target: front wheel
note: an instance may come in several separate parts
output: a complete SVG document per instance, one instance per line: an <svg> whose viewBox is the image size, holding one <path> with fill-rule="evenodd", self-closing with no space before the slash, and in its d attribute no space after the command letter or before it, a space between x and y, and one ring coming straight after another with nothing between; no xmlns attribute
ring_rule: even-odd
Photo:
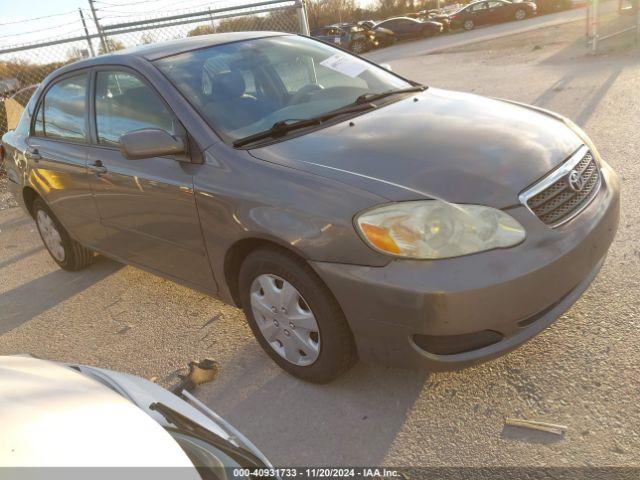
<svg viewBox="0 0 640 480"><path fill-rule="evenodd" d="M38 198L33 201L33 211L39 233L43 242L49 253L54 260L61 268L71 271L76 271L86 268L91 262L93 258L93 252L72 239L50 209L41 199Z"/></svg>
<svg viewBox="0 0 640 480"><path fill-rule="evenodd" d="M473 29L475 26L475 25L473 20L466 20L463 25L463 28L468 31Z"/></svg>
<svg viewBox="0 0 640 480"><path fill-rule="evenodd" d="M325 383L336 378L353 366L357 359L356 349L352 334L339 305L327 287L307 264L288 251L274 248L257 250L249 255L242 264L239 276L239 285L242 304L246 318L256 338L263 349L282 369L301 379L316 383Z"/></svg>
<svg viewBox="0 0 640 480"><path fill-rule="evenodd" d="M527 15L525 10L521 9L518 9L515 13L515 19L518 21L525 19Z"/></svg>

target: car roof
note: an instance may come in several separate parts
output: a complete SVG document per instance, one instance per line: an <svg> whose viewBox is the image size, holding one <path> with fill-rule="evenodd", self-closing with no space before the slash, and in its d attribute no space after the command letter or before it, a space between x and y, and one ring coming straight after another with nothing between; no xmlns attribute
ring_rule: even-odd
<svg viewBox="0 0 640 480"><path fill-rule="evenodd" d="M178 466L193 469L193 465L177 443L156 421L133 403L101 383L61 364L25 356L2 356L0 360L0 422L2 433L0 437L0 465L37 467L48 466L72 467L119 466Z"/></svg>
<svg viewBox="0 0 640 480"><path fill-rule="evenodd" d="M250 32L232 32L211 34L177 39L168 41L133 47L121 50L72 63L56 71L56 76L68 70L108 64L126 64L127 57L140 57L152 61L157 59L207 47L247 40L276 36L291 35L283 32L254 31Z"/></svg>
<svg viewBox="0 0 640 480"><path fill-rule="evenodd" d="M379 23L381 23L392 20L409 20L414 21L415 19L408 17L400 16L398 17L394 17L386 19L383 21Z"/></svg>

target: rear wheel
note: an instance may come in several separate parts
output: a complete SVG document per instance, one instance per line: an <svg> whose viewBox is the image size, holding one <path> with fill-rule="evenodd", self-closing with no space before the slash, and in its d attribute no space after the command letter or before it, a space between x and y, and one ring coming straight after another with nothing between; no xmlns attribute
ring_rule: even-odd
<svg viewBox="0 0 640 480"><path fill-rule="evenodd" d="M363 53L367 50L366 49L365 43L361 40L355 40L351 45L351 50L354 54L358 55Z"/></svg>
<svg viewBox="0 0 640 480"><path fill-rule="evenodd" d="M465 20L463 26L464 29L468 31L473 29L475 26L474 21L472 20Z"/></svg>
<svg viewBox="0 0 640 480"><path fill-rule="evenodd" d="M33 201L33 211L39 233L44 244L51 256L58 265L65 270L74 271L80 270L85 268L91 263L93 256L93 252L72 239L50 209L41 199L38 198Z"/></svg>
<svg viewBox="0 0 640 480"><path fill-rule="evenodd" d="M515 13L515 19L519 21L525 19L527 15L525 10L523 9L517 9Z"/></svg>
<svg viewBox="0 0 640 480"><path fill-rule="evenodd" d="M350 368L357 360L355 344L347 322L337 302L327 287L307 264L286 250L272 248L257 250L249 255L241 266L239 277L240 296L245 315L256 338L265 352L282 368L289 373L304 380L316 383L325 383L334 379Z"/></svg>

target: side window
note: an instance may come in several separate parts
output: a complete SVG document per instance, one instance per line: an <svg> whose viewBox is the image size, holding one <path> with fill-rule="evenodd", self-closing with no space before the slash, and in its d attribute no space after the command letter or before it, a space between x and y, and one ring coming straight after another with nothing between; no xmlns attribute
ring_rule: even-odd
<svg viewBox="0 0 640 480"><path fill-rule="evenodd" d="M36 117L34 128L34 135L48 138L80 142L86 142L86 111L87 73L64 79L54 84L46 93L43 100L40 104Z"/></svg>
<svg viewBox="0 0 640 480"><path fill-rule="evenodd" d="M95 109L98 143L105 145L117 145L121 135L133 131L146 128L155 128L164 130L173 134L173 116L167 109L164 103L157 93L136 76L126 72L118 71L98 71L96 81L96 88Z"/></svg>
<svg viewBox="0 0 640 480"><path fill-rule="evenodd" d="M484 10L486 8L486 4L485 2L481 2L474 5L473 6L471 10L474 12L476 12Z"/></svg>
<svg viewBox="0 0 640 480"><path fill-rule="evenodd" d="M493 1L488 3L488 7L491 8L499 8L504 6L504 3L496 1Z"/></svg>

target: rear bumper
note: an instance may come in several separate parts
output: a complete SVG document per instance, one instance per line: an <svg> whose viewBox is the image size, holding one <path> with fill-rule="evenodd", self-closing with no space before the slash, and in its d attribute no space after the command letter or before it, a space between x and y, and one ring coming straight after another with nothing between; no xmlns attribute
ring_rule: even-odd
<svg viewBox="0 0 640 480"><path fill-rule="evenodd" d="M556 229L550 229L536 218L524 207L513 208L509 212L527 229L527 239L516 247L457 258L434 261L395 260L384 267L372 267L316 262L313 266L335 295L343 309L353 331L361 359L400 367L426 367L432 370L445 370L461 368L502 355L528 340L548 326L573 304L588 287L600 269L617 229L619 214L619 189L617 175L606 165L602 165L603 183L601 189L589 206L572 221ZM431 338L465 338L484 331L497 332L499 340L487 346L449 354L437 354L420 347L415 341L416 335Z"/></svg>

